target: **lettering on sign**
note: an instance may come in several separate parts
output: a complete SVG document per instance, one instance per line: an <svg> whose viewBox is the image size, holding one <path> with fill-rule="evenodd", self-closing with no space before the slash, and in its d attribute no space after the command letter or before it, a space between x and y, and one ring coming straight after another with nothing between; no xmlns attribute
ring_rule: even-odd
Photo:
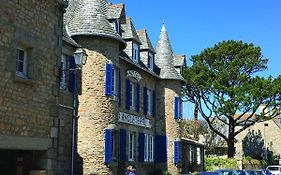
<svg viewBox="0 0 281 175"><path fill-rule="evenodd" d="M133 125L138 126L149 128L151 128L151 125L149 120L142 117L137 116L121 112L119 112L118 121L122 123L125 123Z"/></svg>
<svg viewBox="0 0 281 175"><path fill-rule="evenodd" d="M130 77L135 78L138 82L143 78L141 76L137 71L133 70L127 70L127 77Z"/></svg>

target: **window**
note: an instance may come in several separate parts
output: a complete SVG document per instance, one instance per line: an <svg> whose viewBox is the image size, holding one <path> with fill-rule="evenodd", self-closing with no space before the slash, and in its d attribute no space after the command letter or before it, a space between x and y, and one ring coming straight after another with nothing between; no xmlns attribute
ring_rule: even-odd
<svg viewBox="0 0 281 175"><path fill-rule="evenodd" d="M119 19L115 20L115 29L117 33L121 35L120 24L119 20L117 20Z"/></svg>
<svg viewBox="0 0 281 175"><path fill-rule="evenodd" d="M149 52L148 55L148 60L147 65L148 63L147 67L148 65L149 70L153 71L154 63L154 55L153 54Z"/></svg>
<svg viewBox="0 0 281 175"><path fill-rule="evenodd" d="M153 162L154 158L153 155L154 151L153 153L154 146L153 137L152 135L145 134L144 147L144 161L149 162Z"/></svg>
<svg viewBox="0 0 281 175"><path fill-rule="evenodd" d="M180 97L176 96L174 98L174 119L178 120L176 119L181 119L182 117L182 101Z"/></svg>
<svg viewBox="0 0 281 175"><path fill-rule="evenodd" d="M132 82L130 82L130 110L136 111L134 110L136 110L137 96L136 84Z"/></svg>
<svg viewBox="0 0 281 175"><path fill-rule="evenodd" d="M118 94L118 82L119 84L118 77L119 79L118 73L118 69L117 68L113 66L112 69L112 93L117 96Z"/></svg>
<svg viewBox="0 0 281 175"><path fill-rule="evenodd" d="M139 45L137 43L133 43L133 47L132 52L133 50L132 57L133 61L137 63L139 62Z"/></svg>
<svg viewBox="0 0 281 175"><path fill-rule="evenodd" d="M147 90L147 115L148 115L152 116L153 106L153 91L148 89Z"/></svg>
<svg viewBox="0 0 281 175"><path fill-rule="evenodd" d="M64 55L62 55L61 60L61 66L60 70L61 68L60 77L60 88L61 90L65 90L67 86L66 79L66 75L67 63L66 56Z"/></svg>
<svg viewBox="0 0 281 175"><path fill-rule="evenodd" d="M17 48L16 66L16 75L21 77L23 78L27 78L27 51L25 49L21 48Z"/></svg>
<svg viewBox="0 0 281 175"><path fill-rule="evenodd" d="M200 147L197 147L197 164L201 164L201 156Z"/></svg>
<svg viewBox="0 0 281 175"><path fill-rule="evenodd" d="M111 95L118 96L119 94L119 69L115 66L111 64L106 64L105 81L105 95Z"/></svg>
<svg viewBox="0 0 281 175"><path fill-rule="evenodd" d="M135 144L134 146L135 140L135 136L134 132L129 132L129 140L128 138L129 144L128 142L129 146L128 152L129 150L128 157L129 162L130 161L134 161L134 148Z"/></svg>

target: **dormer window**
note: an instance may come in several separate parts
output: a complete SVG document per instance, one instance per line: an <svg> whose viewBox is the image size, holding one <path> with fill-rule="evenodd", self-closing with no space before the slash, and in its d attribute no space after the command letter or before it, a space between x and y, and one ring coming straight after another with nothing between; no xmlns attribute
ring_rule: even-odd
<svg viewBox="0 0 281 175"><path fill-rule="evenodd" d="M122 34L121 30L121 26L120 21L119 19L110 19L109 21L111 25L117 33L121 36L123 36L120 34Z"/></svg>
<svg viewBox="0 0 281 175"><path fill-rule="evenodd" d="M153 71L154 63L154 55L150 52L149 51L148 56L147 66L149 70Z"/></svg>
<svg viewBox="0 0 281 175"><path fill-rule="evenodd" d="M115 29L117 33L121 35L121 30L120 21L118 19L114 21L115 23Z"/></svg>
<svg viewBox="0 0 281 175"><path fill-rule="evenodd" d="M133 51L132 56L132 60L137 63L139 62L139 58L140 52L139 53L140 48L139 50L139 45L137 43L133 43L132 53Z"/></svg>

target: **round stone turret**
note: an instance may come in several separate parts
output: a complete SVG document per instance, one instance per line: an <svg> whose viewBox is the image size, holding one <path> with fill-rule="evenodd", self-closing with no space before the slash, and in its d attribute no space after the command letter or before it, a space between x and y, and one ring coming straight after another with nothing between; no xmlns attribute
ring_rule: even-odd
<svg viewBox="0 0 281 175"><path fill-rule="evenodd" d="M72 37L84 35L89 36L101 37L116 40L120 43L120 50L125 48L126 44L122 38L112 27L109 22L106 18L106 0L70 0L69 5L66 11L65 18L65 22L69 31L69 33Z"/></svg>

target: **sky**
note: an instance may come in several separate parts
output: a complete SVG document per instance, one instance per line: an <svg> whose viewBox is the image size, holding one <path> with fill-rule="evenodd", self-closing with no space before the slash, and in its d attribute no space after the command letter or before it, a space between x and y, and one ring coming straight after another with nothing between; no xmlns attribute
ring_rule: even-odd
<svg viewBox="0 0 281 175"><path fill-rule="evenodd" d="M218 42L225 40L241 40L247 43L252 43L256 46L261 47L263 57L269 59L268 65L268 69L258 74L266 77L270 75L276 77L281 74L281 0L107 0L114 4L121 3L125 4L126 13L127 17L131 17L136 29L147 29L151 42L155 46L160 33L163 21L164 21L167 30L174 54L185 54L187 57L187 64L192 64L189 60L191 56L198 54L205 48L211 47Z"/></svg>

